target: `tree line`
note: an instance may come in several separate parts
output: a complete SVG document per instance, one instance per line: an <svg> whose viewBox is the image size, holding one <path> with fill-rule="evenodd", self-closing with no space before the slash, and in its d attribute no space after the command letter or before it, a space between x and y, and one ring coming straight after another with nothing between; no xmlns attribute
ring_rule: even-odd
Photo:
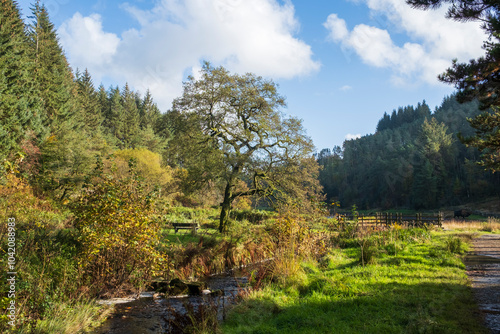
<svg viewBox="0 0 500 334"><path fill-rule="evenodd" d="M481 155L477 148L466 146L457 136L469 137L476 133L467 120L474 118L481 114L478 101L460 104L454 95L445 98L440 106L433 113L424 101L416 106L400 107L389 116L386 112L378 122L375 133L358 139L345 141L342 148L324 149L317 155L318 162L323 168L320 172L320 180L330 201L340 201L342 206L356 205L361 208L383 208L404 207L418 209L429 209L457 205L492 196L500 196L500 176L477 164L481 161Z"/></svg>

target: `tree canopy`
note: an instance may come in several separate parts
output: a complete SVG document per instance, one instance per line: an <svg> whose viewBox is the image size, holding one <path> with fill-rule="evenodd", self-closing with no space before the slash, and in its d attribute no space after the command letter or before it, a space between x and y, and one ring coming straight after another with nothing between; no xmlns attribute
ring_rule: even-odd
<svg viewBox="0 0 500 334"><path fill-rule="evenodd" d="M178 162L187 169L195 180L203 176L223 182L223 200L221 204L220 231L225 229L233 201L239 197L255 195L281 201L299 196L302 183L309 183L313 193L319 191L319 185L314 177L317 172L317 165L312 158L313 147L312 142L306 135L300 119L285 116L281 109L286 106L284 98L277 93L277 86L273 82L251 74L239 75L230 73L222 67L215 68L205 62L198 80L191 76L184 85L184 94L173 102L173 114L177 119L184 118L184 130L178 129L179 138L184 138L180 144L189 155L177 156ZM239 180L246 180L249 189L235 191ZM315 195L302 193L301 199L310 199Z"/></svg>
<svg viewBox="0 0 500 334"><path fill-rule="evenodd" d="M345 141L342 149L336 147L332 150L324 149L316 156L322 168L320 172L320 180L330 201L340 202L344 208L354 204L363 209L374 208L390 209L396 207L405 207L417 209L428 209L465 203L472 199L485 198L499 195L500 183L500 176L484 170L475 163L480 160L478 149L471 147L467 147L457 139L458 132L470 137L475 131L466 119L479 117L480 112L477 101L459 104L454 95L445 99L432 115L426 103L398 108L389 117L386 112L379 122L376 133L353 140Z"/></svg>

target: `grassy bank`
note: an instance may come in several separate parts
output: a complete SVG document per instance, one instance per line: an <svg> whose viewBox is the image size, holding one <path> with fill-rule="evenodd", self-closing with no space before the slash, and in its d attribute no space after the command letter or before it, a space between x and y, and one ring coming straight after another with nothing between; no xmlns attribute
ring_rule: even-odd
<svg viewBox="0 0 500 334"><path fill-rule="evenodd" d="M384 232L365 238L363 262L361 251L362 241L346 240L343 248L333 249L319 261L303 261L300 270L283 282L272 282L261 290L253 292L232 310L222 328L223 333L487 333L481 324L460 256L467 248L465 239L441 232L430 232L423 230L396 230Z"/></svg>

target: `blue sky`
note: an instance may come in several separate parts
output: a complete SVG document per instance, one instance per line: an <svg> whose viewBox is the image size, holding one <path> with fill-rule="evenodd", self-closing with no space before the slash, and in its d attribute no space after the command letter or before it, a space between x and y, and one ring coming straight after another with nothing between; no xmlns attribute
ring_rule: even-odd
<svg viewBox="0 0 500 334"><path fill-rule="evenodd" d="M72 67L89 70L97 87L101 82L105 87L128 84L143 93L149 88L162 111L169 110L172 99L182 94L182 81L190 74L197 73L203 61L208 60L214 65L222 65L236 73L252 72L275 81L280 86L279 92L287 98L287 113L303 119L305 128L319 150L342 144L345 139L372 133L384 112L390 113L399 106L414 105L425 100L432 110L441 103L443 98L454 91L453 87L439 82L436 77L446 69L454 58L464 62L483 54L482 43L486 38L478 23L459 23L444 19L445 8L434 11L421 11L410 8L403 0L159 0L152 1L141 0L43 0L58 31L60 42ZM19 5L25 18L30 14L29 6L35 0L20 0Z"/></svg>

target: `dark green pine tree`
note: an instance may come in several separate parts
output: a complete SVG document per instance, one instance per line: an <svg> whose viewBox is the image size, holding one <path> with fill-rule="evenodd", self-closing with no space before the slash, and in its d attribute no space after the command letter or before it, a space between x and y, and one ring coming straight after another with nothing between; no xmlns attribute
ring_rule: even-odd
<svg viewBox="0 0 500 334"><path fill-rule="evenodd" d="M119 148L123 148L124 135L123 130L124 125L123 122L123 109L122 98L119 87L114 88L110 87L108 94L108 104L105 108L104 115L104 122L103 122L108 140L114 146ZM100 98L103 96L100 92Z"/></svg>
<svg viewBox="0 0 500 334"><path fill-rule="evenodd" d="M81 109L82 113L81 117L83 121L83 129L92 135L101 131L101 127L103 120L102 112L98 94L93 84L91 76L87 69L82 73L76 72L76 78L78 97L79 102L82 108Z"/></svg>
<svg viewBox="0 0 500 334"><path fill-rule="evenodd" d="M458 90L457 99L461 102L465 102L479 99L482 110L492 107L492 111L483 113L480 117L475 117L470 125L476 130L475 136L468 138L461 138L464 143L476 147L483 152L482 164L493 171L500 171L500 56L500 1L480 0L406 0L407 3L416 8L428 9L436 8L442 5L450 4L446 16L451 19L464 22L471 21L478 21L483 23L482 27L488 35L488 40L484 42L485 55L477 59L470 60L469 63L458 63L455 59L451 67L443 75L439 76L440 80L454 85Z"/></svg>
<svg viewBox="0 0 500 334"><path fill-rule="evenodd" d="M170 133L168 131L165 136L162 128L161 121L162 116L159 109L153 99L149 90L147 90L146 94L140 103L139 114L140 118L141 136L140 134L141 141L140 145L156 153L162 154L170 137Z"/></svg>
<svg viewBox="0 0 500 334"><path fill-rule="evenodd" d="M128 84L126 84L122 92L123 114L122 113L123 125L123 138L122 142L123 148L135 148L139 146L140 142L140 135L139 137L140 125L139 110L137 104L136 94L129 88Z"/></svg>
<svg viewBox="0 0 500 334"><path fill-rule="evenodd" d="M32 77L34 70L34 60L30 58L24 26L16 3L11 0L0 0L0 176L4 174L6 170L14 167L16 153L24 155L20 148L21 144L27 137L35 137L37 142L47 133L43 125L43 116L40 109L40 100L37 88Z"/></svg>
<svg viewBox="0 0 500 334"><path fill-rule="evenodd" d="M29 25L28 34L31 48L35 62L36 69L34 74L36 82L40 90L43 105L47 118L46 125L49 126L52 135L59 136L63 135L69 131L77 129L83 125L83 120L79 119L80 114L79 105L76 98L77 94L72 72L64 54L59 44L57 35L54 26L50 21L46 8L37 2L32 9L33 13L32 17L34 21Z"/></svg>
<svg viewBox="0 0 500 334"><path fill-rule="evenodd" d="M141 129L145 129L149 127L153 128L156 132L158 122L161 115L160 111L156 104L153 100L152 96L149 90L147 89L146 94L141 102L139 111L140 119L140 125Z"/></svg>
<svg viewBox="0 0 500 334"><path fill-rule="evenodd" d="M46 116L46 125L50 131L50 136L41 144L40 172L38 178L38 184L44 190L50 191L52 195L62 199L73 191L77 191L85 176L91 171L94 160L93 144L84 131L84 123L82 109L78 99L77 86L72 72L60 45L54 27L49 18L47 10L37 2L33 8L33 20L28 29L29 44L35 63L34 79L39 88L44 112Z"/></svg>

